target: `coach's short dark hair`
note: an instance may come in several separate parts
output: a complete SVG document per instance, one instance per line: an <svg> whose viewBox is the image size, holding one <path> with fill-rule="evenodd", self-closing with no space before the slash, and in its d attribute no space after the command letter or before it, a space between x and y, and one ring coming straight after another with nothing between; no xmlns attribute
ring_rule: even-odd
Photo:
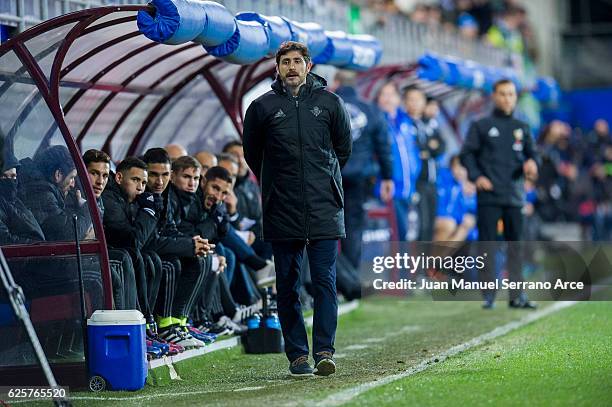
<svg viewBox="0 0 612 407"><path fill-rule="evenodd" d="M146 171L147 169L147 164L142 160L137 157L133 156L129 156L124 159L117 167L116 172L121 172L123 173L133 168L138 168L142 169Z"/></svg>
<svg viewBox="0 0 612 407"><path fill-rule="evenodd" d="M229 150L230 149L237 146L239 147L243 147L243 143L239 140L232 140L224 145L222 151L224 153L228 152Z"/></svg>
<svg viewBox="0 0 612 407"><path fill-rule="evenodd" d="M162 148L150 148L144 153L142 160L147 164L171 164L171 160L166 150Z"/></svg>
<svg viewBox="0 0 612 407"><path fill-rule="evenodd" d="M171 168L173 172L180 172L190 168L201 169L202 167L199 161L193 157L189 156L182 156L173 161Z"/></svg>
<svg viewBox="0 0 612 407"><path fill-rule="evenodd" d="M102 151L94 149L91 149L86 151L83 155L83 160L86 167L91 163L95 163L99 162L106 163L110 165L111 160L110 156L106 153Z"/></svg>
<svg viewBox="0 0 612 407"><path fill-rule="evenodd" d="M228 170L224 168L219 166L215 166L215 167L210 168L206 173L205 177L207 181L211 181L216 179L220 179L226 182L231 183L233 182L232 178Z"/></svg>
<svg viewBox="0 0 612 407"><path fill-rule="evenodd" d="M281 44L277 51L275 56L277 66L280 62L280 58L284 55L292 51L296 51L300 52L304 59L307 64L310 62L311 58L310 53L307 46L301 43L293 41L286 41Z"/></svg>
<svg viewBox="0 0 612 407"><path fill-rule="evenodd" d="M496 92L498 87L502 85L510 84L514 85L514 82L509 79L505 78L498 80L493 84L493 92Z"/></svg>

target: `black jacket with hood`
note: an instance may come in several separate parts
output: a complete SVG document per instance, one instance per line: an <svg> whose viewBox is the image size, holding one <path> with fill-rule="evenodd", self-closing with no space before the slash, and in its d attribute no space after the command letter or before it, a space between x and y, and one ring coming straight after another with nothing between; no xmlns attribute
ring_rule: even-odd
<svg viewBox="0 0 612 407"><path fill-rule="evenodd" d="M182 233L189 236L199 235L210 242L215 244L226 235L229 224L229 219L222 203L211 210L205 210L203 203L203 196L200 188L194 193L187 192L179 190L171 184L172 193L169 200L170 211L175 214L178 220L176 223L177 229ZM219 220L217 215L222 216Z"/></svg>
<svg viewBox="0 0 612 407"><path fill-rule="evenodd" d="M16 180L8 179L2 179L0 182L0 245L23 244L30 244L46 240L44 234L36 219L30 210L26 208L22 201L16 195L17 189Z"/></svg>
<svg viewBox="0 0 612 407"><path fill-rule="evenodd" d="M164 208L158 219L154 236L145 246L145 250L151 250L162 256L195 257L195 243L190 235L185 234L180 231L177 226L181 222L180 209L171 204L176 201L176 192L169 183L162 195L164 202Z"/></svg>
<svg viewBox="0 0 612 407"><path fill-rule="evenodd" d="M40 226L32 213L17 196L17 179L0 179L0 245L23 244L30 244L45 240L44 234ZM13 168L18 168L20 164L13 154L5 146L1 171L4 172Z"/></svg>
<svg viewBox="0 0 612 407"><path fill-rule="evenodd" d="M245 159L259 180L262 188L263 212L263 236L267 241L282 240L306 240L337 239L345 236L341 169L346 163L351 153L352 141L349 117L340 98L325 89L326 83L324 79L310 72L297 97L287 92L279 77L272 85L272 90L257 99L249 106L245 118L243 136Z"/></svg>
<svg viewBox="0 0 612 407"><path fill-rule="evenodd" d="M77 230L79 239L83 239L92 223L88 205L78 201L73 190L65 196L61 188L56 184L45 178L35 162L31 158L21 160L18 171L19 187L19 196L27 208L31 211L48 241L74 241L73 213L78 216Z"/></svg>
<svg viewBox="0 0 612 407"><path fill-rule="evenodd" d="M154 238L156 224L158 219L140 207L136 201L129 203L127 197L123 192L118 184L114 181L114 174L111 173L108 183L102 194L102 200L104 209L103 214L103 221L106 239L111 246L117 248L130 248L142 250L145 245Z"/></svg>

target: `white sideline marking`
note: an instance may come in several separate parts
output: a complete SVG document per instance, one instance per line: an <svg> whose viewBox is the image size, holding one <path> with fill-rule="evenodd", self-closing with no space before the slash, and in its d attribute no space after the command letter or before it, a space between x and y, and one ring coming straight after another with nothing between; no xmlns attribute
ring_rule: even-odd
<svg viewBox="0 0 612 407"><path fill-rule="evenodd" d="M370 346L362 344L353 344L355 345L350 345L345 347L344 349L348 351L349 350L359 350L366 349Z"/></svg>
<svg viewBox="0 0 612 407"><path fill-rule="evenodd" d="M373 338L368 338L363 340L364 343L375 343L384 342L385 340L385 338L383 337L375 337Z"/></svg>
<svg viewBox="0 0 612 407"><path fill-rule="evenodd" d="M259 390L265 388L264 386L254 386L250 387L246 387L233 390L234 392L249 391Z"/></svg>
<svg viewBox="0 0 612 407"><path fill-rule="evenodd" d="M331 395L324 399L318 402L311 402L307 405L318 406L336 406L344 404L350 401L357 396L369 390L415 374L423 371L450 357L480 345L486 341L494 339L546 316L573 305L577 303L576 301L567 301L565 302L557 302L553 305L544 309L527 314L521 319L496 328L489 332L473 338L468 341L453 347L416 365L405 371L397 374L384 377L378 380L365 383L356 386ZM434 362L437 358L438 362Z"/></svg>

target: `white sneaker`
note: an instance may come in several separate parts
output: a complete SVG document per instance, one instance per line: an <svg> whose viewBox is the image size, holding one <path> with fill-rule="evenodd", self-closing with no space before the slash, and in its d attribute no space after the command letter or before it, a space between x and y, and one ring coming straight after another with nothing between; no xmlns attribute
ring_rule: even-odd
<svg viewBox="0 0 612 407"><path fill-rule="evenodd" d="M159 335L160 337L170 343L182 346L186 349L191 349L204 347L205 343L195 338L188 333L184 332L180 328L176 327L168 330L164 332L160 332Z"/></svg>
<svg viewBox="0 0 612 407"><path fill-rule="evenodd" d="M225 316L223 316L210 328L209 332L212 333L216 334L218 336L233 334L233 332L232 328L229 323L232 320Z"/></svg>
<svg viewBox="0 0 612 407"><path fill-rule="evenodd" d="M269 260L266 260L266 266L256 271L257 281L257 285L260 287L270 286L274 283L276 279L275 266L273 262Z"/></svg>
<svg viewBox="0 0 612 407"><path fill-rule="evenodd" d="M248 330L247 326L233 321L233 320L226 316L222 316L219 321L223 320L224 325L231 329L232 333L237 334L235 335L240 335L244 334Z"/></svg>

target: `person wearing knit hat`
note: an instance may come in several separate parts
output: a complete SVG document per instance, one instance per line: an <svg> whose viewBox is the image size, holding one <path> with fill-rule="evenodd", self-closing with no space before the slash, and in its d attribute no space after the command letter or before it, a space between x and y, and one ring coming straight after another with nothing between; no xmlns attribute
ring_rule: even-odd
<svg viewBox="0 0 612 407"><path fill-rule="evenodd" d="M0 245L19 244L31 244L36 242L46 240L43 231L31 212L17 196L17 168L20 164L13 154L11 146L5 144L3 150L0 177Z"/></svg>

